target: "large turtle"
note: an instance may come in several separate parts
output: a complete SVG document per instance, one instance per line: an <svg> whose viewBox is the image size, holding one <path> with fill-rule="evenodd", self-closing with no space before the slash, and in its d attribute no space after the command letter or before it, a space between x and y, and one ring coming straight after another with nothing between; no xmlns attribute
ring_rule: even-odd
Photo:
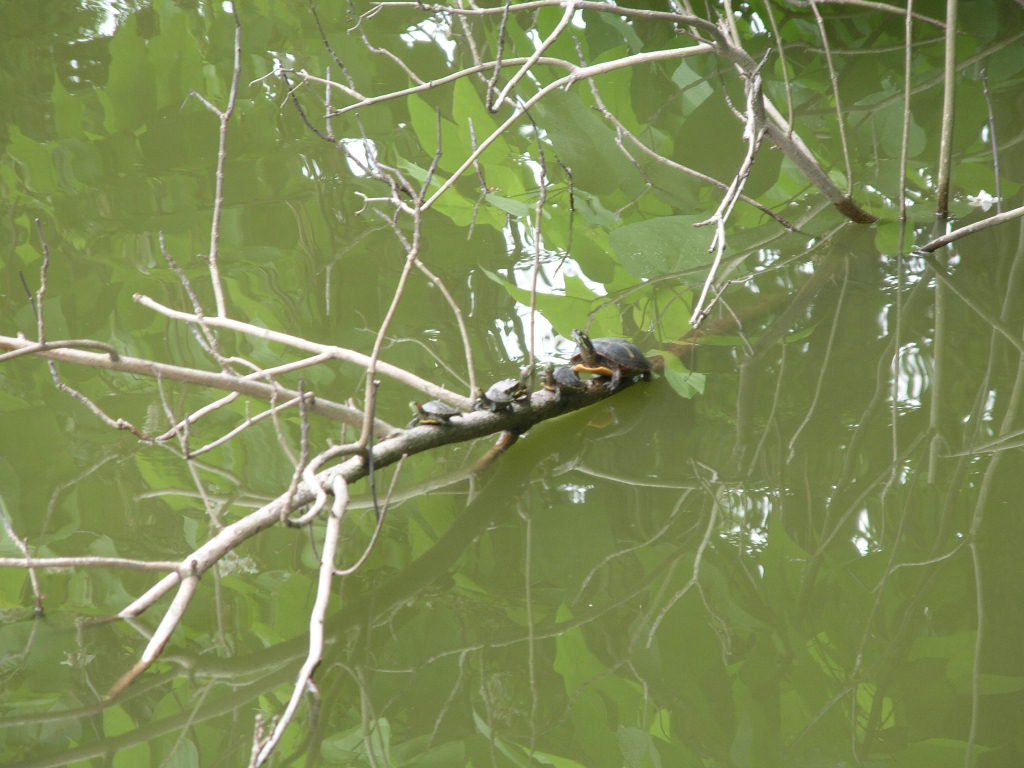
<svg viewBox="0 0 1024 768"><path fill-rule="evenodd" d="M625 381L632 381L639 377L645 380L650 380L652 373L652 365L637 346L623 339L609 338L592 339L584 332L577 329L572 333L579 346L570 361L575 372L585 372L609 379L608 388L613 391L619 389Z"/></svg>

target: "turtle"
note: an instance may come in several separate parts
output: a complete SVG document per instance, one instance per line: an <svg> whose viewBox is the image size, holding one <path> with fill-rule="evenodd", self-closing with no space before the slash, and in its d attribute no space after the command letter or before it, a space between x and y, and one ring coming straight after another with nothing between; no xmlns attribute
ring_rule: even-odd
<svg viewBox="0 0 1024 768"><path fill-rule="evenodd" d="M623 386L623 382L631 382L638 377L649 381L652 374L652 365L637 346L626 340L614 338L600 338L591 340L585 332L577 329L572 332L578 346L570 361L576 373L584 372L610 379L607 386L612 392Z"/></svg>
<svg viewBox="0 0 1024 768"><path fill-rule="evenodd" d="M560 366L548 365L541 383L546 390L557 393L561 397L567 395L578 394L586 391L587 387L586 383L580 378L572 367L564 365Z"/></svg>
<svg viewBox="0 0 1024 768"><path fill-rule="evenodd" d="M511 409L513 403L529 397L529 390L522 378L508 378L496 382L485 392L481 392L474 406L479 410L488 410L495 412Z"/></svg>
<svg viewBox="0 0 1024 768"><path fill-rule="evenodd" d="M429 425L444 426L449 424L454 416L459 415L461 411L439 400L434 400L423 404L410 403L416 414L410 423L409 428L421 425Z"/></svg>

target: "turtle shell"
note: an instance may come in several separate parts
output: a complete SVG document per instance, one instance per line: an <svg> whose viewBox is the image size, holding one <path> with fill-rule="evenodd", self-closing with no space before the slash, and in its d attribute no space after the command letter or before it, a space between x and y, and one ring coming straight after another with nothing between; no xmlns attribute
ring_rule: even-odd
<svg viewBox="0 0 1024 768"><path fill-rule="evenodd" d="M519 379L507 378L494 383L485 394L486 398L493 403L510 403L517 399L521 399L525 389L522 383Z"/></svg>
<svg viewBox="0 0 1024 768"><path fill-rule="evenodd" d="M496 382L484 393L480 394L475 407L479 410L489 410L493 412L509 410L514 402L526 398L529 394L528 388L521 379L509 378Z"/></svg>
<svg viewBox="0 0 1024 768"><path fill-rule="evenodd" d="M419 407L419 413L434 416L450 418L460 413L458 409L448 404L438 400L434 400L423 404Z"/></svg>
<svg viewBox="0 0 1024 768"><path fill-rule="evenodd" d="M575 365L582 365L584 370L601 375L610 376L617 369L623 376L634 376L641 375L648 378L652 369L651 363L636 345L624 339L612 338L599 338L591 340L585 333L578 331L574 333L579 345L570 361Z"/></svg>
<svg viewBox="0 0 1024 768"><path fill-rule="evenodd" d="M586 390L586 383L582 381L572 367L566 366L558 366L549 368L545 376L543 386L550 391L561 392L581 392Z"/></svg>
<svg viewBox="0 0 1024 768"><path fill-rule="evenodd" d="M636 345L623 339L609 338L600 338L592 341L594 350L605 365L621 368L623 372L636 375L652 371L651 363Z"/></svg>
<svg viewBox="0 0 1024 768"><path fill-rule="evenodd" d="M443 425L448 424L453 417L461 413L459 410L439 400L435 400L422 404L413 404L415 407L416 415L410 424L410 427L420 425Z"/></svg>

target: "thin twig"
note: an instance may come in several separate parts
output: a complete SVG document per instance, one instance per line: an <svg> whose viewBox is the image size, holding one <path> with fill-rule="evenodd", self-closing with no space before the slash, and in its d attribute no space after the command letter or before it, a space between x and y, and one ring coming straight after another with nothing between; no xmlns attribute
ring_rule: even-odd
<svg viewBox="0 0 1024 768"><path fill-rule="evenodd" d="M978 551L977 540L973 538L968 544L971 555L972 572L975 584L975 599L976 627L972 657L971 673L970 716L966 743L965 768L973 768L976 761L976 744L978 727L981 716L980 701L982 682L982 660L985 635L985 613L983 575L985 569L982 564Z"/></svg>
<svg viewBox="0 0 1024 768"><path fill-rule="evenodd" d="M359 558L351 566L334 570L335 576L348 576L358 570L368 558L374 549L383 527L386 516L391 504L395 488L406 458L402 457L397 464L388 492L376 520L376 524L370 540Z"/></svg>
<svg viewBox="0 0 1024 768"><path fill-rule="evenodd" d="M638 149L656 162L672 170L679 172L724 191L728 190L730 185L656 152L625 126L605 104L595 80L591 79L588 83L598 111L612 126L618 135L625 137ZM739 199L770 217L791 232L796 229L788 220L752 198L741 192ZM571 186L571 173L566 169L569 176Z"/></svg>
<svg viewBox="0 0 1024 768"><path fill-rule="evenodd" d="M905 9L896 5L868 0L813 0L821 4L846 5L860 7L868 9L896 14L906 14ZM910 14L913 20L919 21L945 30L947 25L940 20L918 13L914 12ZM794 5L806 5L813 4L803 0L789 0Z"/></svg>
<svg viewBox="0 0 1024 768"><path fill-rule="evenodd" d="M37 327L37 340L39 344L44 344L46 340L45 335L45 299L47 288L50 259L49 247L42 226L41 220L37 218L35 221L40 239L43 256L43 260L40 269L40 281L35 300Z"/></svg>
<svg viewBox="0 0 1024 768"><path fill-rule="evenodd" d="M994 315L982 304L969 298L958 286L956 282L950 279L943 268L934 257L929 257L929 262L933 269L933 274L938 284L947 289L956 296L986 324L991 327L993 333L1002 335L1004 339L1016 348L1018 352L1024 355L1024 339L1020 338L1020 333L1009 326L1003 318Z"/></svg>
<svg viewBox="0 0 1024 768"><path fill-rule="evenodd" d="M292 408L304 400L309 400L313 398L312 394L308 393L304 395L301 394L282 403L271 403L271 407L253 416L247 416L245 420L218 438L188 453L188 458L195 458L213 450L229 442L243 432L257 425L262 421L282 411Z"/></svg>
<svg viewBox="0 0 1024 768"><path fill-rule="evenodd" d="M720 502L718 497L709 487L706 480L698 474L702 483L709 492L712 500L712 506L704 533L695 553L692 571L689 579L669 600L662 608L652 623L647 638L647 648L652 646L659 627L673 607L695 586L699 586L700 572L704 554L711 544L712 536L717 526Z"/></svg>
<svg viewBox="0 0 1024 768"><path fill-rule="evenodd" d="M224 193L224 169L226 162L228 124L235 110L241 67L241 26L237 11L233 5L232 10L235 26L233 72L227 108L223 111L213 108L219 119L220 123L218 152L216 169L214 207L211 225L209 260L209 267L218 316L223 317L227 314L224 292L219 269L219 245ZM208 107L213 107L204 99Z"/></svg>
<svg viewBox="0 0 1024 768"><path fill-rule="evenodd" d="M907 165L911 109L910 109L912 69L912 16L913 0L907 0L905 21L904 68L904 102L900 157L899 178L900 201L899 205L901 222L907 222L907 200L906 195Z"/></svg>
<svg viewBox="0 0 1024 768"><path fill-rule="evenodd" d="M143 442L152 442L152 438L126 419L110 417L101 407L85 394L65 383L59 374L55 363L51 360L48 364L52 379L57 389L77 400L84 405L95 415L108 426L117 430L129 431Z"/></svg>
<svg viewBox="0 0 1024 768"><path fill-rule="evenodd" d="M161 252L168 264L177 276L189 299L197 316L206 316L200 301L186 272L182 269L169 250L164 233L160 232L158 236L158 240ZM231 370L219 350L216 334L209 328L205 326L194 326L192 330L202 348L220 362L223 370Z"/></svg>
<svg viewBox="0 0 1024 768"><path fill-rule="evenodd" d="M0 355L0 363L23 356L37 354L60 349L95 349L102 350L108 354L110 360L116 362L120 360L119 354L113 346L104 342L85 339L65 339L60 341L37 343L31 343Z"/></svg>
<svg viewBox="0 0 1024 768"><path fill-rule="evenodd" d="M769 22L779 56L779 62L783 80L786 97L787 115L787 123L791 130L794 122L794 105L785 52L785 46L778 28L773 9L773 3L768 1L765 5Z"/></svg>
<svg viewBox="0 0 1024 768"><path fill-rule="evenodd" d="M896 256L896 288L894 306L893 348L891 370L890 409L890 426L892 453L892 469L890 477L882 492L883 500L891 488L896 487L901 472L899 438L899 391L902 381L903 296L904 284L904 258L908 225L907 218L907 170L911 109L910 102L911 94L913 25L912 20L913 0L907 0L904 28L904 109L901 133L899 180L900 236ZM893 564L896 554L895 548L890 557L890 568ZM902 527L904 517L899 520ZM887 570L887 577L892 572Z"/></svg>
<svg viewBox="0 0 1024 768"><path fill-rule="evenodd" d="M755 158L765 133L765 122L759 65L751 74L746 83L746 92L747 100L744 133L747 143L747 152L732 182L724 195L718 208L712 217L695 225L700 227L712 223L716 229L711 247L715 252L715 257L704 283L699 297L693 309L690 321L693 328L697 327L709 313L710 307L705 305L708 294L715 280L726 246L725 225L740 195L750 173ZM767 60L763 58L761 65Z"/></svg>
<svg viewBox="0 0 1024 768"><path fill-rule="evenodd" d="M82 568L118 568L141 571L174 572L180 568L180 563L173 561L147 561L127 558L92 556L44 557L32 557L28 555L24 558L14 558L6 557L0 558L0 568L22 568L59 569Z"/></svg>
<svg viewBox="0 0 1024 768"><path fill-rule="evenodd" d="M841 286L831 326L825 348L825 358L820 364L820 369L815 388L811 401L807 407L804 417L789 441L786 463L792 463L795 455L795 446L800 436L813 417L822 392L825 377L827 372L843 310L844 301L849 281L849 260L843 260L846 271Z"/></svg>
<svg viewBox="0 0 1024 768"><path fill-rule="evenodd" d="M542 56L557 40L568 26L576 10L576 0L565 0L564 5L565 9L562 17L550 33L527 59L521 67L508 81L493 102L492 110L497 110L508 98L513 87L524 77L529 73L533 66Z"/></svg>
<svg viewBox="0 0 1024 768"><path fill-rule="evenodd" d="M278 393L278 389L274 377L320 364L330 359L330 355L321 354L300 360L266 369L259 370L242 376L242 380L258 380L263 379L271 386L270 398L272 403ZM166 432L154 438L155 442L163 442L173 437L176 432L199 421L208 415L232 403L239 397L240 393L234 392L226 396L199 408L180 421L175 424Z"/></svg>
<svg viewBox="0 0 1024 768"><path fill-rule="evenodd" d="M946 11L944 85L940 147L938 162L937 197L937 214L944 219L948 216L951 170L951 162L955 101L956 43L956 35L958 0L947 0Z"/></svg>
<svg viewBox="0 0 1024 768"><path fill-rule="evenodd" d="M222 372L213 372L160 363L144 359L120 356L117 360L111 360L108 356L74 349L62 349L59 345L55 349L36 353L42 358L154 378L186 382L197 385L236 392L268 401L276 396L295 397L297 393L289 389ZM362 425L362 411L318 397L312 405L312 410L319 415L354 425ZM35 344L24 339L0 335L0 348L21 349ZM394 430L393 426L379 420L377 427L380 434L388 434ZM215 318L206 318L204 322L215 324L219 321ZM325 352L321 349L309 351Z"/></svg>
<svg viewBox="0 0 1024 768"><path fill-rule="evenodd" d="M536 325L537 299L543 244L543 218L545 214L544 210L548 192L547 188L548 184L547 166L542 146L538 140L538 156L540 171L538 182L539 186L539 193L534 213L534 230L533 234L534 246L534 256L531 279L529 327L529 357L528 364L532 372L537 364L536 351Z"/></svg>
<svg viewBox="0 0 1024 768"><path fill-rule="evenodd" d="M229 318L213 317L201 318L189 313L167 307L148 297L136 294L135 301L169 318L190 323L206 323L212 326L227 329L267 341L278 343L313 354L329 354L332 358L368 369L371 357L345 348L313 342L298 336L272 330ZM449 391L398 367L378 360L375 367L377 372L443 401L468 410L472 404L469 399Z"/></svg>
<svg viewBox="0 0 1024 768"><path fill-rule="evenodd" d="M300 415L300 453L298 459L294 461L295 469L286 494L285 502L281 509L280 522L287 525L289 521L288 517L294 508L293 503L294 497L309 461L309 425L307 401L304 397L299 399ZM304 382L300 381L299 390L302 394L304 387Z"/></svg>
<svg viewBox="0 0 1024 768"><path fill-rule="evenodd" d="M26 541L15 532L14 528L2 496L0 496L0 516L5 531L8 537L23 554L24 558L0 558L0 567L14 567L27 568L30 584L35 600L35 614L37 618L44 615L43 596L36 571L36 567L41 567L39 558L32 558Z"/></svg>
<svg viewBox="0 0 1024 768"><path fill-rule="evenodd" d="M852 169L845 129L845 119L839 92L838 77L834 67L831 50L824 22L818 10L816 0L810 0L810 5L817 24L825 52L827 66L831 84L841 148L844 160L846 173L847 195L852 194L853 182Z"/></svg>
<svg viewBox="0 0 1024 768"><path fill-rule="evenodd" d="M418 256L415 260L415 266L440 292L451 310L456 322L463 345L463 350L467 367L467 378L470 397L474 397L477 390L475 367L469 333L464 314L461 308L441 278L426 266ZM412 250L412 244L398 225L392 218L379 211L375 212L392 230L396 237L408 253ZM438 359L433 350L428 349L429 353L437 359L437 363L458 378L458 374L453 371L444 359Z"/></svg>
<svg viewBox="0 0 1024 768"><path fill-rule="evenodd" d="M497 83L502 67L508 65L504 60L504 48L506 43L509 14L512 5L511 0L504 0L501 18L498 30L496 52L492 74L487 81L486 109L493 113L497 110L495 95L497 91Z"/></svg>
<svg viewBox="0 0 1024 768"><path fill-rule="evenodd" d="M678 32L700 42L687 48L645 52L589 67L575 67L565 60L541 58L536 62L570 69L570 74L542 88L523 104L519 104L513 114L475 149L464 164L424 203L424 209L431 207L437 200L498 137L535 104L555 89L570 86L577 80L647 62L670 60L686 56L714 52L731 62L747 77L757 68L757 62L741 48L733 44L713 23L695 16L659 11L650 11L585 0L578 0L575 5L579 10L616 14L622 16L669 22L678 26ZM790 124L768 99L764 99L764 108L768 118L767 130L772 141L830 201L844 216L858 223L872 223L878 219L861 208L835 185L804 143L794 132ZM534 0L509 7L484 8L476 7L465 9L406 2L390 2L377 5L361 17L361 21L385 10L414 7L421 10L478 16L485 16L510 12L520 13L553 6L564 7L562 0ZM417 91L430 89L475 72L473 67L420 86L360 101L343 110L360 109L373 103L404 96ZM506 60L489 66L503 66L513 61ZM712 41L706 43L704 35Z"/></svg>
<svg viewBox="0 0 1024 768"><path fill-rule="evenodd" d="M581 67L572 67L571 74L557 79L540 89L528 99L518 105L513 113L487 137L480 144L422 205L424 211L432 207L437 201L476 161L493 143L534 106L548 95L556 90L570 86L577 81L620 69L636 66L637 64L679 59L710 52L712 48L705 44L698 44L689 47L652 51L625 57L608 62Z"/></svg>
<svg viewBox="0 0 1024 768"><path fill-rule="evenodd" d="M369 360L366 367L365 420L359 442L361 446L367 445L372 436L371 424L376 394L376 382L375 375L381 350L389 328L403 297L408 280L418 258L421 242L422 199L431 182L431 178L439 163L442 151L442 123L439 110L436 114L437 147L421 191L417 193L412 211L413 227L412 239L406 254L406 259L393 294L391 302L378 328Z"/></svg>
<svg viewBox="0 0 1024 768"><path fill-rule="evenodd" d="M1002 196L1001 177L999 157L999 148L997 139L995 115L988 83L987 66L980 68L979 77L981 81L988 114L988 120L989 144L992 150L995 193L995 205L997 213L1002 213Z"/></svg>
<svg viewBox="0 0 1024 768"><path fill-rule="evenodd" d="M930 253L964 237L1020 217L1024 215L1024 206L1022 206L990 217L956 229L930 241L916 250L923 253Z"/></svg>

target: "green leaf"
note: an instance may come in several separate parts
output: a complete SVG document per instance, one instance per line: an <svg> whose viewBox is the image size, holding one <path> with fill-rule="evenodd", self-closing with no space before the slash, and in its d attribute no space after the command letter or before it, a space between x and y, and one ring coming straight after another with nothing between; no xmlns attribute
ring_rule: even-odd
<svg viewBox="0 0 1024 768"><path fill-rule="evenodd" d="M904 109L902 101L887 105L878 111L875 116L876 125L882 150L885 155L891 157L899 157L901 153L903 129ZM912 158L917 157L924 150L927 143L925 132L910 114L908 129L907 157Z"/></svg>
<svg viewBox="0 0 1024 768"><path fill-rule="evenodd" d="M484 205L478 206L472 201L463 196L456 188L452 187L447 190L434 206L433 209L449 218L452 222L461 227L467 227L473 220L475 215L477 224L486 224L500 230L505 223L505 215L494 207ZM422 184L427 180L428 174L426 169L404 159L400 159L397 164L406 171L409 176ZM443 181L436 172L431 179L430 189L434 191ZM515 200L508 203L515 204Z"/></svg>
<svg viewBox="0 0 1024 768"><path fill-rule="evenodd" d="M670 79L681 89L681 99L687 113L692 112L715 92L701 74L694 71L688 62L682 60Z"/></svg>
<svg viewBox="0 0 1024 768"><path fill-rule="evenodd" d="M478 731L487 739L493 742L500 752L507 757L512 764L521 768L532 768L532 762L525 749L519 745L509 741L495 734L488 724L475 710L473 715Z"/></svg>
<svg viewBox="0 0 1024 768"><path fill-rule="evenodd" d="M440 131L441 156L437 166L449 173L460 165L459 154L460 148L454 137L458 128L443 116L439 118L437 108L418 96L413 95L408 98L407 105L411 122L422 151L426 157L433 157L437 150L439 141L438 130Z"/></svg>
<svg viewBox="0 0 1024 768"><path fill-rule="evenodd" d="M668 351L654 350L663 356L665 363L663 374L666 380L675 392L681 397L688 399L705 392L706 374L692 372L686 368L676 355Z"/></svg>
<svg viewBox="0 0 1024 768"><path fill-rule="evenodd" d="M25 186L32 192L45 196L55 193L58 189L52 159L53 146L48 143L31 140L22 133L16 125L10 125L10 138L6 152L20 167Z"/></svg>
<svg viewBox="0 0 1024 768"><path fill-rule="evenodd" d="M561 296L553 294L538 293L536 299L537 309L543 316L565 335L566 331L578 326L583 322L591 310L595 296L586 289L588 295L580 298L569 295ZM484 269L484 273L492 280L503 287L513 299L525 306L530 306L530 291L515 285L494 272ZM577 279L573 282L574 290L578 291L586 286ZM566 278L567 286L574 279Z"/></svg>
<svg viewBox="0 0 1024 768"><path fill-rule="evenodd" d="M558 154L560 161L571 168L578 189L596 193L622 192L629 200L640 194L645 186L644 181L634 166L618 149L613 132L577 94L557 91L547 96L536 109Z"/></svg>
<svg viewBox="0 0 1024 768"><path fill-rule="evenodd" d="M432 749L425 751L430 742L429 737L425 736L413 739L393 748L392 755L396 765L408 768L451 768L451 766L462 766L466 764L466 748L462 742L454 741L442 744Z"/></svg>
<svg viewBox="0 0 1024 768"><path fill-rule="evenodd" d="M610 233L611 244L624 268L638 278L658 277L668 273L702 267L712 262L713 256L708 251L713 233L712 227L698 228L692 226L702 218L695 216L666 216L620 227Z"/></svg>
<svg viewBox="0 0 1024 768"><path fill-rule="evenodd" d="M907 748L892 755L893 765L906 766L910 768L959 768L964 765L968 750L967 742L955 739L941 738L934 738L920 741L911 744ZM975 743L974 748L975 754L987 752L990 748Z"/></svg>
<svg viewBox="0 0 1024 768"><path fill-rule="evenodd" d="M517 218L524 218L528 217L532 214L534 209L531 205L496 194L489 193L485 195L485 200L489 202L499 209Z"/></svg>
<svg viewBox="0 0 1024 768"><path fill-rule="evenodd" d="M532 751L531 755L535 761L547 765L555 766L553 768L587 768L584 764L572 759L545 752L536 751Z"/></svg>
<svg viewBox="0 0 1024 768"><path fill-rule="evenodd" d="M608 670L600 659L591 652L580 629L574 628L558 634L555 640L555 656L553 668L563 679L566 693L571 695L594 678L602 675ZM572 611L564 604L558 608L557 619L560 623L573 619Z"/></svg>
<svg viewBox="0 0 1024 768"><path fill-rule="evenodd" d="M606 54L612 49L618 50L622 48L622 42L626 41L626 47L623 51L623 55L630 53L637 53L643 49L643 42L636 33L634 25L621 17L610 14L598 13L587 19L585 33L591 60L605 60Z"/></svg>
<svg viewBox="0 0 1024 768"><path fill-rule="evenodd" d="M454 87L452 113L455 123L468 134L471 123L478 147L498 126L494 119L494 115L488 112L480 96L469 78L463 78L456 82ZM511 152L503 137L498 137L486 152L494 151L505 158Z"/></svg>
<svg viewBox="0 0 1024 768"><path fill-rule="evenodd" d="M194 741L188 738L184 738L176 743L173 753L161 764L169 768L198 768L201 764L199 758L199 752Z"/></svg>
<svg viewBox="0 0 1024 768"><path fill-rule="evenodd" d="M618 223L619 218L616 214L604 207L599 197L582 190L576 190L574 195L576 212L581 215L586 224L592 228L611 229Z"/></svg>
<svg viewBox="0 0 1024 768"><path fill-rule="evenodd" d="M353 728L324 740L321 746L321 755L325 761L336 764L348 764L354 761L362 762L371 750L378 761L386 765L392 764L390 755L391 743L391 725L385 717L367 723L368 735L364 735L363 726Z"/></svg>
<svg viewBox="0 0 1024 768"><path fill-rule="evenodd" d="M624 763L629 768L647 768L648 766L661 767L660 757L654 745L653 739L649 733L638 728L622 726L616 732Z"/></svg>

